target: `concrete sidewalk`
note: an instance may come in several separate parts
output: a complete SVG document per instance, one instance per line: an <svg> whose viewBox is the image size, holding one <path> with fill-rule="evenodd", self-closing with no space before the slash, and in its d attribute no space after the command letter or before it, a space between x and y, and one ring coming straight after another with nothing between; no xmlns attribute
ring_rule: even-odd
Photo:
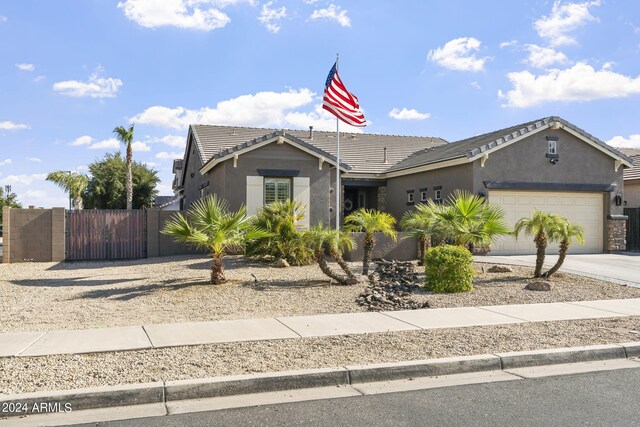
<svg viewBox="0 0 640 427"><path fill-rule="evenodd" d="M617 253L613 254L569 254L563 264L561 272L583 276L614 283L640 288L640 253ZM486 256L474 256L474 261L486 263L519 265L535 267L536 255L524 255L494 256L488 255ZM559 255L546 255L544 266L546 270L554 265Z"/></svg>
<svg viewBox="0 0 640 427"><path fill-rule="evenodd" d="M342 335L492 325L564 320L572 320L636 316L640 316L640 298L631 299L473 307L412 310L408 311L370 312L237 320L231 320L91 329L42 332L16 332L0 333L0 357L16 357L106 352L208 344Z"/></svg>

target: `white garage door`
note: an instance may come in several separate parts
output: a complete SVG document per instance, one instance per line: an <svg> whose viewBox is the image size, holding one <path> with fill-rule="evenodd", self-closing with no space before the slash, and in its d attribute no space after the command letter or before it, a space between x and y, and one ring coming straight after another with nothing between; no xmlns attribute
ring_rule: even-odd
<svg viewBox="0 0 640 427"><path fill-rule="evenodd" d="M489 194L489 202L503 206L509 226L513 227L518 220L524 217L530 217L534 209L552 213L567 217L570 221L582 225L584 229L585 244L582 246L575 243L570 249L570 253L603 253L603 193L538 192L522 191L492 190ZM491 255L524 254L535 254L535 246L531 237L527 237L521 234L517 240L513 237L503 237L492 246ZM552 254L558 252L558 244L550 244L546 252Z"/></svg>

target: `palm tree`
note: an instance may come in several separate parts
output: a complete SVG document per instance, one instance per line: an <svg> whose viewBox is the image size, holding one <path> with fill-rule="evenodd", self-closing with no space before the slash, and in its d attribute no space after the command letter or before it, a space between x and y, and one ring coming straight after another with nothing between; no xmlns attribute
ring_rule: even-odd
<svg viewBox="0 0 640 427"><path fill-rule="evenodd" d="M243 247L247 240L265 237L269 233L251 226L251 218L246 216L246 209L243 205L237 212L230 211L227 202L218 198L214 195L210 195L195 202L187 212L187 218L180 213L178 213L168 220L161 233L173 236L177 242L191 244L197 247L209 250L212 256L211 275L211 284L219 284L226 281L224 270L223 257L228 250Z"/></svg>
<svg viewBox="0 0 640 427"><path fill-rule="evenodd" d="M133 193L132 172L132 144L134 132L134 125L131 125L127 130L122 126L115 127L112 133L116 134L116 138L121 142L126 145L126 209L131 210L132 208Z"/></svg>
<svg viewBox="0 0 640 427"><path fill-rule="evenodd" d="M334 240L334 230L328 227L325 227L322 223L318 223L305 232L304 235L308 245L313 251L314 257L322 272L337 283L342 285L346 285L350 279L341 276L331 270L325 258L325 249L327 245L331 248L332 244L327 244L333 240Z"/></svg>
<svg viewBox="0 0 640 427"><path fill-rule="evenodd" d="M561 223L562 218L556 215L541 211L535 210L530 218L522 218L517 221L513 232L517 239L521 232L528 236L534 236L534 240L536 247L536 264L534 273L534 277L538 278L541 277L545 256L546 250L549 240L549 232Z"/></svg>
<svg viewBox="0 0 640 427"><path fill-rule="evenodd" d="M442 234L452 240L454 244L469 247L472 251L475 246L488 247L499 237L510 233L503 209L497 205L487 203L484 198L461 190L457 190L450 196L447 205L431 205L436 217L437 226Z"/></svg>
<svg viewBox="0 0 640 427"><path fill-rule="evenodd" d="M73 207L77 210L83 210L83 202L82 195L85 189L87 188L89 180L87 175L69 171L55 171L47 175L46 180L53 182L69 194L69 195L73 200Z"/></svg>
<svg viewBox="0 0 640 427"><path fill-rule="evenodd" d="M417 205L415 210L406 212L401 219L400 224L401 229L407 232L407 238L416 238L418 241L418 249L419 265L422 265L427 251L431 245L433 235L437 232L438 224L434 209L435 204L431 203L427 204L421 203Z"/></svg>
<svg viewBox="0 0 640 427"><path fill-rule="evenodd" d="M372 253L376 243L374 233L379 232L395 240L397 233L394 227L396 222L395 218L388 213L381 212L374 209L369 209L362 208L353 212L345 218L344 222L346 231L351 232L364 232L363 250L364 254L363 263L363 275L368 275Z"/></svg>
<svg viewBox="0 0 640 427"><path fill-rule="evenodd" d="M356 246L355 240L353 238L350 233L330 228L326 230L326 236L325 243L329 251L331 257L341 268L347 276L349 283L355 283L357 280L355 276L343 257L344 252L353 250Z"/></svg>
<svg viewBox="0 0 640 427"><path fill-rule="evenodd" d="M549 278L560 269L566 257L569 247L573 240L576 241L582 245L585 241L584 236L584 228L580 225L570 223L567 218L562 218L562 221L561 221L549 230L549 239L552 241L559 241L559 256L555 265L542 276Z"/></svg>

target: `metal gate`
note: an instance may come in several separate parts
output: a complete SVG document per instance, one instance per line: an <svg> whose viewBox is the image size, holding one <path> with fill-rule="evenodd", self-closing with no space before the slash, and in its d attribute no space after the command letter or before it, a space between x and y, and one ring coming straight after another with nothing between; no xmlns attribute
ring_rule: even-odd
<svg viewBox="0 0 640 427"><path fill-rule="evenodd" d="M66 212L66 260L110 260L147 258L147 241L146 237L147 227L146 210L74 210Z"/></svg>
<svg viewBox="0 0 640 427"><path fill-rule="evenodd" d="M640 208L624 208L624 215L628 216L627 226L626 231L627 251L640 252Z"/></svg>

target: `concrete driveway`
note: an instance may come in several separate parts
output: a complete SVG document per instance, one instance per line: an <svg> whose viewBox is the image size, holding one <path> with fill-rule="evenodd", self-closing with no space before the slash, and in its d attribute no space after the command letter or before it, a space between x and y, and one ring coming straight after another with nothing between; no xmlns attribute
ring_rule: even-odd
<svg viewBox="0 0 640 427"><path fill-rule="evenodd" d="M615 283L628 285L636 287L640 287L640 253L624 252L626 253L606 254L584 254L568 255L560 271L591 277ZM473 257L480 262L510 264L530 266L535 266L535 255L492 256L479 256ZM546 255L544 267L549 268L555 263L558 257L557 255Z"/></svg>

